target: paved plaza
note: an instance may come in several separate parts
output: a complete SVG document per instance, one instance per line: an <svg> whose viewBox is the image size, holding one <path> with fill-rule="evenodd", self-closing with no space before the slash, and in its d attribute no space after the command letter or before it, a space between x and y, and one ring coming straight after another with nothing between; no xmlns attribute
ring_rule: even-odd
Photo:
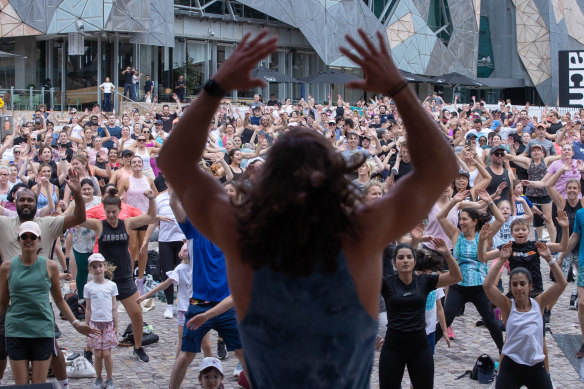
<svg viewBox="0 0 584 389"><path fill-rule="evenodd" d="M160 336L160 342L144 347L150 358L150 363L139 362L132 354L131 348L119 347L113 351L114 369L114 380L118 388L164 388L168 386L177 344L177 326L174 319L162 319L165 303L156 300L156 307L144 315L145 322L154 325L154 332ZM467 378L455 379L466 370L471 369L477 357L484 352L494 357L498 352L485 327L474 327L480 318L474 307L468 303L464 316L457 317L452 326L456 336L451 349L447 348L443 340L436 346L435 361L435 388L490 388L490 385L482 385ZM546 337L550 358L551 374L555 387L568 389L584 387L584 383L579 380L578 373L570 363L552 336L548 333ZM569 298L574 283L570 283L553 310L550 327L554 334L579 335L577 312L568 309ZM85 338L79 334L65 321L57 319L63 335L59 341L61 347L66 347L69 351L82 353L85 342ZM226 374L225 389L240 388L232 374L233 370L238 362L231 351L223 364ZM184 388L198 388L197 370L203 354L196 358L188 371L182 386ZM70 388L90 388L94 379L70 379ZM376 352L374 367L371 380L371 388L378 388L378 366L379 352ZM120 333L130 323L126 313L120 313ZM544 282L547 288L550 284L547 265L542 261L541 265L544 275ZM10 368L8 366L3 383L13 384ZM401 387L409 389L409 381L406 374ZM212 349L216 351L216 334L212 332Z"/></svg>

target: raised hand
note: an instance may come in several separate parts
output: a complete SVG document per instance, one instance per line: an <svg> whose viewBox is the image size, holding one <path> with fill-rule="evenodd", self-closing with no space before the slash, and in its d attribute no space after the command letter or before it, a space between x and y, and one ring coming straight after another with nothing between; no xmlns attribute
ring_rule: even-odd
<svg viewBox="0 0 584 389"><path fill-rule="evenodd" d="M454 196L452 200L458 202L464 201L468 196L470 193L470 191L466 190L458 192L455 196Z"/></svg>
<svg viewBox="0 0 584 389"><path fill-rule="evenodd" d="M569 220L567 214L564 210L558 210L556 219L560 227L569 227Z"/></svg>
<svg viewBox="0 0 584 389"><path fill-rule="evenodd" d="M268 30L264 29L254 38L250 40L250 33L245 34L242 40L236 49L217 71L213 78L225 92L236 90L247 90L252 88L265 86L267 84L260 78L252 79L250 73L259 61L277 49L278 38L274 37L270 38L264 42L261 41L268 35Z"/></svg>
<svg viewBox="0 0 584 389"><path fill-rule="evenodd" d="M500 255L499 260L504 261L508 260L510 257L512 253L512 242L509 242L502 246L502 247L500 251ZM547 250L547 246L544 244L540 242L536 242L536 246L538 246L538 251L539 253L539 248L538 244L540 244L544 245Z"/></svg>
<svg viewBox="0 0 584 389"><path fill-rule="evenodd" d="M346 38L349 44L358 52L360 56L354 54L344 47L340 47L340 51L352 61L360 66L363 70L365 79L361 81L353 81L346 84L346 87L365 90L378 93L386 93L400 87L405 81L398 70L389 54L383 39L381 32L377 31L377 35L379 46L377 49L371 40L362 29L359 29L359 35L364 40L363 44L359 43L347 34Z"/></svg>
<svg viewBox="0 0 584 389"><path fill-rule="evenodd" d="M482 227L479 234L479 240L486 240L490 238L490 223L485 223Z"/></svg>
<svg viewBox="0 0 584 389"><path fill-rule="evenodd" d="M72 168L69 171L69 178L65 180L70 189L72 193L79 193L81 190L80 182L78 173Z"/></svg>
<svg viewBox="0 0 584 389"><path fill-rule="evenodd" d="M421 240L425 227L424 228L424 224L421 220L410 232L410 235L412 239L419 240L417 241Z"/></svg>
<svg viewBox="0 0 584 389"><path fill-rule="evenodd" d="M536 244L537 251L540 256L545 258L548 263L551 258L552 258L551 253L546 243L537 241Z"/></svg>
<svg viewBox="0 0 584 389"><path fill-rule="evenodd" d="M439 252L441 255L446 256L450 255L450 250L447 246L444 240L440 238L432 238L432 242L435 246L435 250Z"/></svg>
<svg viewBox="0 0 584 389"><path fill-rule="evenodd" d="M477 194L481 197L480 198L488 203L492 202L493 201L491 197L485 189L481 189L477 190Z"/></svg>

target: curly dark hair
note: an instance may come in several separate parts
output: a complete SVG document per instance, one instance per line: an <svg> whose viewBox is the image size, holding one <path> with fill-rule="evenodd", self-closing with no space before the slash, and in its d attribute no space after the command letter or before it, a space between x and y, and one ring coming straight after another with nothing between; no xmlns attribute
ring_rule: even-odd
<svg viewBox="0 0 584 389"><path fill-rule="evenodd" d="M336 272L336 257L340 253L342 236L354 235L358 232L349 215L357 204L362 202L360 191L356 190L347 177L363 160L359 160L357 166L346 162L341 154L336 152L324 137L312 130L304 128L298 128L288 132L273 145L268 157L257 177L253 186L241 186L242 200L238 207L239 230L243 261L250 264L256 270L266 265L277 271L293 276L305 276L315 271Z"/></svg>

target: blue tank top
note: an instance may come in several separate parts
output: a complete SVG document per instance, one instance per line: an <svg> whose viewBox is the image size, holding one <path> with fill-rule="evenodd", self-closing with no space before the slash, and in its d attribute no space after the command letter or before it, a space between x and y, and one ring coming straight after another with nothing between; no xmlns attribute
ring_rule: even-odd
<svg viewBox="0 0 584 389"><path fill-rule="evenodd" d="M335 273L315 273L306 277L294 277L272 270L266 265L254 273L250 302L247 314L239 326L252 388L369 388L377 328L377 323L362 306L344 257L342 250L337 258L338 267Z"/></svg>
<svg viewBox="0 0 584 389"><path fill-rule="evenodd" d="M37 201L37 209L40 209L48 205L48 198L41 192L40 191ZM52 196L55 205L55 207L59 199L58 198L58 194L55 186L53 184L51 189L52 191L51 197Z"/></svg>

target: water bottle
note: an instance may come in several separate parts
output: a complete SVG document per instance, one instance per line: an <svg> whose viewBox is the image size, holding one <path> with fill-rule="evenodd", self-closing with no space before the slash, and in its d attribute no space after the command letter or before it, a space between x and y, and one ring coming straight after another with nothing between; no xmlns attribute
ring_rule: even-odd
<svg viewBox="0 0 584 389"><path fill-rule="evenodd" d="M584 381L584 357L580 362L579 372L580 380L583 381Z"/></svg>

